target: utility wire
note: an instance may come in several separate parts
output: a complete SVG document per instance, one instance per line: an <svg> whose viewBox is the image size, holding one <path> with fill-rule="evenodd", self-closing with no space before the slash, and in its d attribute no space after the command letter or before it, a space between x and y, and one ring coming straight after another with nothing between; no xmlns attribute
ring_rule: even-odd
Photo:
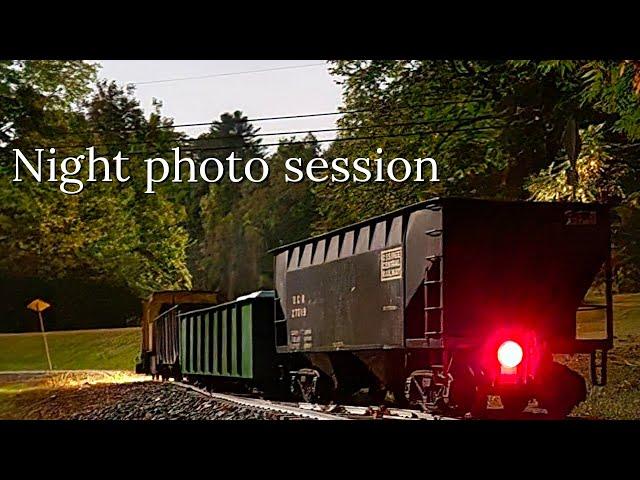
<svg viewBox="0 0 640 480"><path fill-rule="evenodd" d="M164 83L183 81L204 79L222 77L266 72L287 70L308 68L317 66L326 65L323 61L322 63L318 63L299 65L290 66L272 67L268 68L242 71L220 73L196 76L182 77L136 82L128 82L127 85L146 85Z"/></svg>
<svg viewBox="0 0 640 480"><path fill-rule="evenodd" d="M255 138L273 136L283 136L311 133L319 133L349 131L364 129L389 128L415 126L466 121L481 121L502 118L500 115L482 115L484 116L439 119L435 119L420 121L379 124L355 126L318 129L309 129L293 131L288 131L261 133L256 133L244 135L223 135L210 138L194 138L176 139L175 141L180 143L191 142L200 142L213 141L223 139L232 139ZM73 144L71 145L61 145L55 148L58 150L72 148L86 147L86 144ZM89 145L95 147L101 147L120 146L122 143L100 143ZM149 141L142 141L130 142L129 145L151 145L157 141Z"/></svg>
<svg viewBox="0 0 640 480"><path fill-rule="evenodd" d="M314 117L328 116L369 112L377 110L380 108L369 108L355 109L339 111L292 115L282 116L262 117L250 119L243 119L242 122L250 122L255 123L265 121ZM426 108L438 106L457 104L475 103L483 101L485 99L469 99L465 100L454 100L440 101L432 103L418 104L403 106L383 106L382 109L394 108L398 110L405 110L417 108ZM209 124L220 123L218 121L204 123Z"/></svg>
<svg viewBox="0 0 640 480"><path fill-rule="evenodd" d="M337 137L339 138L315 140L305 140L284 142L265 144L259 145L263 147L289 145L316 144L318 143L337 142L364 140L373 140L381 138L393 138L400 137L419 136L431 134L450 133L455 133L469 131L479 131L504 128L505 125L499 125L443 130L433 130L414 132L407 132L403 133L365 136ZM206 147L196 147L182 146L187 152L206 151L231 150L244 150L251 146L230 146ZM149 155L151 152L139 151L125 152L130 155L133 154L142 154Z"/></svg>
<svg viewBox="0 0 640 480"><path fill-rule="evenodd" d="M293 119L318 117L370 112L379 108L364 108L362 109L357 109L338 111L303 114L250 118L243 118L235 123L255 123L267 121ZM441 101L432 103L418 104L406 106L388 106L383 108L393 108L397 110L408 110L416 108L428 108L436 106L440 106L483 102L485 99L468 99L466 100L455 100ZM69 132L62 132L57 135L64 136L81 134L102 133L126 133L138 130L135 126L127 129L99 130L84 130ZM189 127L206 126L221 123L219 119L213 121L181 124L159 125L154 128L158 129L168 129Z"/></svg>
<svg viewBox="0 0 640 480"><path fill-rule="evenodd" d="M463 131L477 131L503 128L505 125L492 125L494 126L476 127L461 129L438 130L434 130L414 132L407 132L403 133L365 136L341 137L330 139L293 141L280 143L262 144L263 147L272 146L286 145L307 144L350 141L357 140L373 140L381 138L389 138L415 136L419 136L427 134L453 133ZM184 149L188 151L209 150L216 150L238 148L231 146L226 146L224 147L216 147L212 148L208 147L195 147L191 148L187 147Z"/></svg>

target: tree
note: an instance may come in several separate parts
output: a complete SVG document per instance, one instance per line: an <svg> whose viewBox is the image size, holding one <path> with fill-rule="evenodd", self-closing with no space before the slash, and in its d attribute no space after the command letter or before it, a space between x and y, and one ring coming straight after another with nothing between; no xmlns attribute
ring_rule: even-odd
<svg viewBox="0 0 640 480"><path fill-rule="evenodd" d="M266 251L307 237L312 234L312 226L317 214L316 198L312 182L306 178L298 183L285 183L285 161L290 158L300 158L304 167L308 161L321 155L317 140L311 133L303 139L303 143L291 143L296 141L295 137L281 139L278 148L269 158L271 174L267 181L254 188L251 194L246 197L244 208L246 212L244 216L245 222L257 230L261 238L258 255L259 286L273 288L273 257Z"/></svg>
<svg viewBox="0 0 640 480"><path fill-rule="evenodd" d="M331 156L375 156L376 148L383 147L385 159L434 157L437 161L441 184L406 183L399 185L328 185L319 190L321 214L320 228L350 221L436 195L459 195L514 199L527 197L526 185L528 176L551 164L564 148L563 138L569 121L574 120L581 126L596 119L601 122L606 115L581 104L582 83L573 66L566 63L547 68L534 62L496 61L344 61L334 62L332 70L344 86L346 113L340 121L340 127L348 129L340 136L379 136L373 140L346 141L330 146Z"/></svg>
<svg viewBox="0 0 640 480"><path fill-rule="evenodd" d="M557 201L610 202L619 203L625 196L623 184L630 171L628 165L618 162L612 155L610 146L605 144L603 138L604 123L597 125L590 125L585 129L580 131L582 146L581 151L575 164L575 181L571 181L573 167L566 155L550 165L539 173L531 176L527 188L531 195L531 199L539 201Z"/></svg>
<svg viewBox="0 0 640 480"><path fill-rule="evenodd" d="M154 195L143 194L144 175L133 175L131 182L121 184L116 182L85 183L85 189L78 195L65 195L49 182L24 181L20 184L3 183L0 187L0 236L7 240L0 259L0 269L12 276L35 276L43 279L62 278L80 278L108 281L114 285L125 286L138 295L160 288L189 287L190 277L184 259L188 237L181 224L185 211L175 204L166 190ZM175 136L168 120L160 118L159 107L147 121L133 96L111 83L100 82L94 96L81 98L89 89L81 90L73 99L74 105L61 106L34 90L34 95L42 95L39 102L30 103L39 107L41 123L32 123L16 118L11 127L11 137L3 153L7 165L11 163L10 148L31 149L44 146L56 146L60 156L74 156L84 152L84 146L95 144L99 155L110 157L121 148L132 153L138 148L137 159L143 158L144 152L163 151ZM131 160L131 170L142 170L141 160Z"/></svg>
<svg viewBox="0 0 640 480"><path fill-rule="evenodd" d="M57 116L58 120L62 120L62 114L69 114L89 93L96 74L97 65L79 61L47 60L36 61L4 60L0 62L0 142L7 142L16 136L17 132L29 130L39 130L45 133L56 133L56 128L65 128L64 122L49 122L52 116ZM43 113L47 115L33 115Z"/></svg>
<svg viewBox="0 0 640 480"><path fill-rule="evenodd" d="M272 248L306 237L311 233L310 227L315 215L315 198L310 180L297 183L284 183L284 162L291 157L300 157L306 162L319 155L319 150L314 136L306 136L305 143L291 144L295 139L282 139L279 147L268 159L271 175L263 182L258 184L249 182L225 186L214 185L202 203L205 238L202 256L209 286L219 291L225 298L230 299L258 288L273 288L273 273L272 256L266 252Z"/></svg>
<svg viewBox="0 0 640 480"><path fill-rule="evenodd" d="M60 192L47 182L40 184L29 182L14 184L8 180L13 177L13 148L19 148L25 151L44 146L57 146L60 138L74 142L73 128L82 123L82 117L77 111L77 105L90 92L91 84L95 77L95 65L72 61L2 61L0 65L0 173L6 176L7 181L0 183L0 234L4 247L0 255L0 269L6 273L22 275L34 274L56 278L68 265L69 255L79 248L75 221L78 205L77 199L68 199L68 213Z"/></svg>
<svg viewBox="0 0 640 480"><path fill-rule="evenodd" d="M258 263L245 255L254 255L257 250L258 237L250 228L244 229L242 218L238 214L244 198L253 191L252 183L248 181L233 183L225 176L220 182L212 184L201 182L193 185L187 200L187 212L192 221L189 229L195 244L190 250L190 268L195 278L195 284L199 287L216 289L227 295L233 296L238 291L249 288L251 279L255 279L257 274L255 268ZM260 139L255 136L259 132L239 110L232 114L226 113L222 114L219 121L214 122L207 133L201 135L194 144L193 155L198 163L213 156L225 164L228 157L233 154L242 160L236 162L235 173L239 177L244 175L245 164L249 159L262 156L264 152ZM215 177L216 172L206 172L211 177ZM235 249L231 249L229 245L234 245Z"/></svg>
<svg viewBox="0 0 640 480"><path fill-rule="evenodd" d="M116 84L102 81L98 84L97 92L85 105L87 122L91 124L95 143L104 145L104 153L112 155L124 147L130 158L129 166L130 181L122 184L114 183L96 183L96 197L102 205L110 198L117 206L114 216L123 218L129 225L126 238L118 238L118 229L111 228L102 235L99 243L94 244L95 251L103 259L113 259L113 263L108 263L111 274L116 276L137 292L144 293L159 289L188 288L191 284L191 277L186 264L186 250L189 238L184 226L186 219L184 209L178 202L175 184L169 183L157 189L154 195L145 194L145 172L142 159L157 156L170 157L172 149L183 136L173 130L172 121L162 117L158 102L148 120L133 95L133 90L119 88ZM117 251L117 255L105 254L104 248Z"/></svg>
<svg viewBox="0 0 640 480"><path fill-rule="evenodd" d="M623 61L595 61L585 62L581 69L581 73L584 85L582 96L584 102L593 103L594 107L605 113L610 114L613 120L612 129L625 135L632 140L640 140L640 60L625 60Z"/></svg>

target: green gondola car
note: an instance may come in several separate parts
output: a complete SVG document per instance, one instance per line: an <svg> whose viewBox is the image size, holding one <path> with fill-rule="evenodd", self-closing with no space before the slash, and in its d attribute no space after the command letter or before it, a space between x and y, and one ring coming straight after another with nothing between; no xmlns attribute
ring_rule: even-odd
<svg viewBox="0 0 640 480"><path fill-rule="evenodd" d="M274 302L275 296L273 291L260 291L239 298L228 303L177 314L177 326L179 330L179 359L182 375L223 377L227 379L248 380L255 384L271 383L276 375L274 332Z"/></svg>

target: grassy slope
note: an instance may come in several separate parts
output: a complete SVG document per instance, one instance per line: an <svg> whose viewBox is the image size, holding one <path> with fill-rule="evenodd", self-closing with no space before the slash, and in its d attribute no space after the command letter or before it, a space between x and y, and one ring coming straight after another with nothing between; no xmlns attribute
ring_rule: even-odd
<svg viewBox="0 0 640 480"><path fill-rule="evenodd" d="M47 336L54 369L88 369L133 370L140 346L140 328L128 328L126 329L75 331L71 332L52 332ZM20 334L16 335L0 335L0 371L33 370L43 370L48 369L42 336L38 334Z"/></svg>

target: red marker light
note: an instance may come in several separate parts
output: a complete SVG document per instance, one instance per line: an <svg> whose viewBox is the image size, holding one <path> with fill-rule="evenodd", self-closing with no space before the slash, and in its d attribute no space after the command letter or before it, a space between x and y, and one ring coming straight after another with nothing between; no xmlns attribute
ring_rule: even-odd
<svg viewBox="0 0 640 480"><path fill-rule="evenodd" d="M522 360L523 356L523 352L522 348L519 344L512 340L508 340L501 344L497 352L497 356L500 363L503 367L508 368L513 368L520 364Z"/></svg>

